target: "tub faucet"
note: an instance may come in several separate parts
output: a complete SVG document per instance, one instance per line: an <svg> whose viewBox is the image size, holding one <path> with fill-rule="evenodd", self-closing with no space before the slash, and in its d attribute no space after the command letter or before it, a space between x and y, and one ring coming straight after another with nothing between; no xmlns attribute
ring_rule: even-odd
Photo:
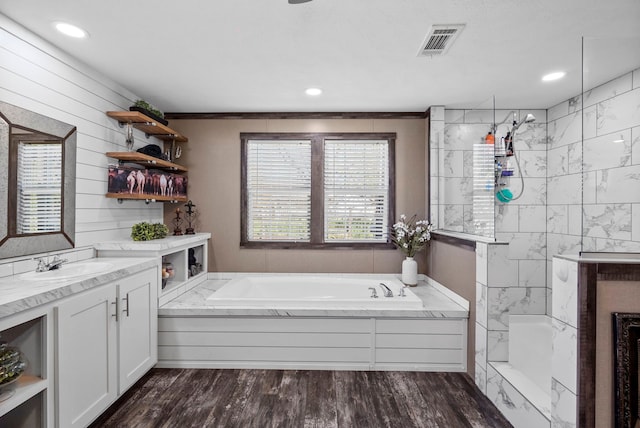
<svg viewBox="0 0 640 428"><path fill-rule="evenodd" d="M406 297L405 290L406 286L403 286L400 290L399 297Z"/></svg>
<svg viewBox="0 0 640 428"><path fill-rule="evenodd" d="M44 272L57 269L64 263L68 261L67 259L60 259L59 256L55 255L52 261L49 261L48 256L47 257L46 262L43 257L34 259L39 263L36 268L36 272Z"/></svg>
<svg viewBox="0 0 640 428"><path fill-rule="evenodd" d="M378 284L384 288L383 293L384 297L393 297L393 293L389 287L385 284L381 282L381 283Z"/></svg>
<svg viewBox="0 0 640 428"><path fill-rule="evenodd" d="M371 296L369 297L374 298L378 298L378 296L375 288L371 287L369 287L369 290L371 290Z"/></svg>

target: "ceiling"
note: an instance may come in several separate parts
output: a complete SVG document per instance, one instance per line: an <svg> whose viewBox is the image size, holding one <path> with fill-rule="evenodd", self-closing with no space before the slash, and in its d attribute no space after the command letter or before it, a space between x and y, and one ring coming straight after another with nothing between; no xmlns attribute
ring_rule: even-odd
<svg viewBox="0 0 640 428"><path fill-rule="evenodd" d="M292 6L285 0L215 0L211 1L127 0L0 0L0 12L167 112L420 112L432 105L471 108L486 107L494 95L497 108L546 108L580 93L582 72L581 37L587 37L584 48L590 84L596 85L640 66L640 0L473 0L317 0ZM445 56L421 57L417 54L432 24L461 24L467 25ZM54 31L53 21L67 21L88 30L90 37L84 40L70 39ZM565 79L549 83L541 83L541 75L558 70L567 71ZM631 38L624 42L590 43L591 38ZM312 98L303 92L307 87L322 87L323 95Z"/></svg>

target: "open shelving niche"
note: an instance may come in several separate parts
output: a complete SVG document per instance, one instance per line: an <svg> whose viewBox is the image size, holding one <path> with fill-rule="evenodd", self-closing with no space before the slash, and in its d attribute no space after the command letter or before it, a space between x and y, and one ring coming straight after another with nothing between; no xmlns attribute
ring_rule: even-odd
<svg viewBox="0 0 640 428"><path fill-rule="evenodd" d="M169 236L163 239L147 241L122 241L99 243L95 245L98 257L158 257L161 263L172 263L174 270L174 276L163 288L161 274L159 270L159 279L158 302L160 306L170 301L206 280L207 276L208 241L211 237L211 233L196 233L195 235ZM188 255L189 249L193 249L196 260L202 268L194 275L190 273Z"/></svg>
<svg viewBox="0 0 640 428"><path fill-rule="evenodd" d="M137 111L108 111L107 115L117 120L121 126L128 123L132 124L134 127L143 131L147 137L153 136L167 141L171 141L173 146L176 142L187 142L188 139L167 126L156 122L147 116ZM185 173L189 171L186 167L161 159L137 152L107 152L106 156L113 158L118 160L120 164L131 163L139 165L147 169L153 168L180 173ZM105 197L118 199L119 203L125 200L143 200L147 203L154 202L170 202L175 203L188 201L187 196L177 196L173 195L169 196L141 194L113 193L108 192ZM172 154L175 150L172 146Z"/></svg>
<svg viewBox="0 0 640 428"><path fill-rule="evenodd" d="M19 349L23 359L27 364L25 371L14 384L6 386L0 395L0 426L50 426L52 404L49 397L53 396L51 383L47 374L51 369L51 314L43 309L36 311L27 311L0 321L0 338L10 346Z"/></svg>

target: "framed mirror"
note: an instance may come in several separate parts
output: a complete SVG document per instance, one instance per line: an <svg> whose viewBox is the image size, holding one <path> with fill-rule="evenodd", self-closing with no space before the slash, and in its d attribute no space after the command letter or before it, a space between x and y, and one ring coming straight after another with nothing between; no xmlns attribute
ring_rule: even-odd
<svg viewBox="0 0 640 428"><path fill-rule="evenodd" d="M74 126L4 102L0 102L0 258L5 258L73 248L75 240L75 182L77 130Z"/></svg>

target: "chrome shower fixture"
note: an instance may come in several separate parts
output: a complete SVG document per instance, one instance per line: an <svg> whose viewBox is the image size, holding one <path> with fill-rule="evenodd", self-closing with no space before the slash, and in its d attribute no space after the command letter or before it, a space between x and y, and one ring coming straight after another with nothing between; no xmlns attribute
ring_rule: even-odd
<svg viewBox="0 0 640 428"><path fill-rule="evenodd" d="M515 197L509 189L501 189L496 192L496 197L500 202L507 203L511 201L519 199L522 195L524 191L524 176L519 161L518 157L515 153L514 148L515 132L522 124L534 122L536 119L534 115L529 112L522 121L518 122L514 119L512 128L505 139L510 141L510 149L505 147L506 151L511 153L511 154L515 160L519 172L521 187L519 194Z"/></svg>
<svg viewBox="0 0 640 428"><path fill-rule="evenodd" d="M528 113L524 119L522 121L518 122L514 120L513 122L513 126L511 132L512 136L515 132L522 124L534 122L536 119L534 115L530 113Z"/></svg>

